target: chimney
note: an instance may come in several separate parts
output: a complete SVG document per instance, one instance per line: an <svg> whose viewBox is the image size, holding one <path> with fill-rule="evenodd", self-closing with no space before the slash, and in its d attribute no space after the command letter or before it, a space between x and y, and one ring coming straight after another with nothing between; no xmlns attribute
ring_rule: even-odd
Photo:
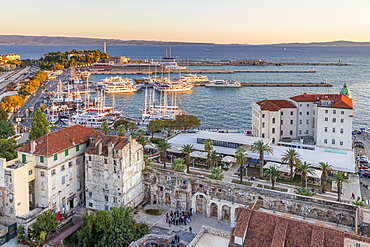
<svg viewBox="0 0 370 247"><path fill-rule="evenodd" d="M98 145L98 154L101 155L103 151L102 152L103 146L102 142L99 142Z"/></svg>
<svg viewBox="0 0 370 247"><path fill-rule="evenodd" d="M108 157L113 157L113 148L114 146L112 142L108 142L107 146L108 150Z"/></svg>
<svg viewBox="0 0 370 247"><path fill-rule="evenodd" d="M37 144L35 141L36 140L34 140L30 142L30 153L34 154L33 153L35 152Z"/></svg>

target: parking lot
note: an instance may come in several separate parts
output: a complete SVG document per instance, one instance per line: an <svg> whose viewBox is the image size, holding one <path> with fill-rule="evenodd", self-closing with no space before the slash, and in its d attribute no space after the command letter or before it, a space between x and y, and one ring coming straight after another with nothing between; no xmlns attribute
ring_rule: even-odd
<svg viewBox="0 0 370 247"><path fill-rule="evenodd" d="M356 157L356 161L360 178L361 190L361 199L365 201L365 203L370 204L370 164L368 156L370 153L370 149L369 132L367 131L362 130L362 131L355 131L356 139L354 142L354 149ZM356 197L359 195L355 195Z"/></svg>

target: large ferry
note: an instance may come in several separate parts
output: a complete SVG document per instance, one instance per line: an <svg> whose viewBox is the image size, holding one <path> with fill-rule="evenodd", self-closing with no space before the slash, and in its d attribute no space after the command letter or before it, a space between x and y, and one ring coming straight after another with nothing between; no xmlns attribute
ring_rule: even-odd
<svg viewBox="0 0 370 247"><path fill-rule="evenodd" d="M113 111L113 108L106 107L102 109L96 108L91 108L87 109L83 112L74 114L71 119L71 124L73 125L77 124L92 128L101 128L103 122L107 122L110 125L114 123L114 122L122 117L122 113L117 111Z"/></svg>
<svg viewBox="0 0 370 247"><path fill-rule="evenodd" d="M233 80L222 80L218 79L216 80L212 80L208 83L204 85L207 87L214 87L231 88L238 88L242 87L241 83L237 81Z"/></svg>
<svg viewBox="0 0 370 247"><path fill-rule="evenodd" d="M139 89L135 85L133 81L133 79L127 78L123 78L119 76L114 76L116 77L108 77L97 83L101 85L102 85L103 88L105 93L109 94L114 93L122 93L135 92Z"/></svg>

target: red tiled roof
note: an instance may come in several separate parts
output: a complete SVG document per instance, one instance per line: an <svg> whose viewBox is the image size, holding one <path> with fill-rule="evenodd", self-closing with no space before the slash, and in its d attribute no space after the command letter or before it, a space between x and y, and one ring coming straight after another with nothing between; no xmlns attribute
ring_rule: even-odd
<svg viewBox="0 0 370 247"><path fill-rule="evenodd" d="M323 224L315 224L290 218L283 217L275 214L259 211L249 208L239 208L234 231L230 239L229 247L235 247L240 245L234 244L234 236L240 237L245 235L243 247L266 246L305 247L305 246L309 247L313 246L318 247L325 247L334 246L339 247L344 246L344 239L346 238L367 243L370 243L370 238L365 237L352 234L339 230L323 226ZM248 224L243 223L248 221Z"/></svg>
<svg viewBox="0 0 370 247"><path fill-rule="evenodd" d="M69 127L61 129L57 131L49 133L35 140L36 146L35 151L32 153L39 155L48 156L59 152L74 146L88 141L90 136L94 134L99 134L102 132L79 125L74 125ZM31 153L31 142L21 147L18 148L14 151L29 153Z"/></svg>
<svg viewBox="0 0 370 247"><path fill-rule="evenodd" d="M128 142L128 138L124 137L115 136L109 135L110 136L99 134L95 134L91 136L93 140L90 146L86 149L85 153L88 154L93 154L105 156L108 156L108 143L112 143L113 149L119 150L126 146ZM102 154L99 154L99 148L100 142L102 145Z"/></svg>
<svg viewBox="0 0 370 247"><path fill-rule="evenodd" d="M321 100L329 100L333 101L333 104L329 107L336 108L353 109L353 106L352 99L347 96L339 94L304 94L296 96L289 98L297 102L315 102Z"/></svg>
<svg viewBox="0 0 370 247"><path fill-rule="evenodd" d="M295 108L297 107L290 102L286 100L269 100L265 99L267 100L263 100L256 103L261 106L261 110L277 111L281 109L282 108Z"/></svg>

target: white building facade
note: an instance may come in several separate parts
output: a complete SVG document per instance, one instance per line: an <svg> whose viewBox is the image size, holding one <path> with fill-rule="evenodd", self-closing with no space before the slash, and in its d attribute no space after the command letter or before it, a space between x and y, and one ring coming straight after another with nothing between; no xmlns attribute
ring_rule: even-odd
<svg viewBox="0 0 370 247"><path fill-rule="evenodd" d="M143 152L143 147L137 143L135 139L115 136L96 135L91 138L91 146L87 149L85 154L86 166L85 170L86 174L86 208L94 210L108 210L112 207L129 206L134 208L142 202L143 198L142 169L144 169Z"/></svg>

